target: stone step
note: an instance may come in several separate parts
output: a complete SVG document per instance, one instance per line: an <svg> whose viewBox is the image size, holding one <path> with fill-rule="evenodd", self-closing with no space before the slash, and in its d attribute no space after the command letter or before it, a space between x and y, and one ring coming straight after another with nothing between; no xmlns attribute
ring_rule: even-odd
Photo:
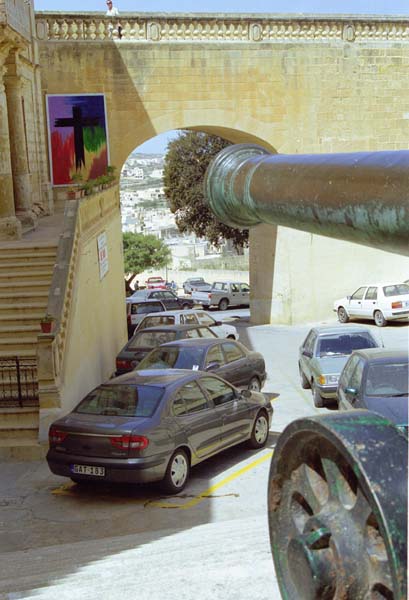
<svg viewBox="0 0 409 600"><path fill-rule="evenodd" d="M55 259L47 260L38 260L32 263L33 264L28 264L26 259L22 257L21 261L12 261L0 260L0 274L6 274L11 272L15 274L22 274L30 270L31 267L37 270L43 270L47 269L51 272L54 267L55 263Z"/></svg>
<svg viewBox="0 0 409 600"><path fill-rule="evenodd" d="M39 411L38 407L29 407L1 408L0 406L0 433L4 428L8 430L15 429L21 429L38 430L39 422Z"/></svg>
<svg viewBox="0 0 409 600"><path fill-rule="evenodd" d="M8 350L11 355L19 355L21 350L33 348L37 347L37 336L30 336L32 337L10 338L0 338L0 350Z"/></svg>
<svg viewBox="0 0 409 600"><path fill-rule="evenodd" d="M30 348L26 348L21 350L19 350L18 354L19 358L36 358L36 347L35 345L34 349ZM10 353L10 349L6 350L0 349L0 358L8 358L11 356ZM14 355L15 357L15 352Z"/></svg>
<svg viewBox="0 0 409 600"><path fill-rule="evenodd" d="M41 299L45 298L48 299L48 290L40 291L36 290L28 291L19 291L5 292L0 289L0 307L3 301L12 300L17 300L25 298L30 299L30 298L35 299Z"/></svg>
<svg viewBox="0 0 409 600"><path fill-rule="evenodd" d="M8 440L37 440L38 436L38 427L34 426L25 426L11 427L7 425L0 424L0 439L2 442Z"/></svg>
<svg viewBox="0 0 409 600"><path fill-rule="evenodd" d="M35 324L27 325L29 324L21 325L15 325L7 326L1 324L2 322L0 321L0 340L8 338L16 338L24 337L28 334L36 334L41 332L41 328L39 324Z"/></svg>
<svg viewBox="0 0 409 600"><path fill-rule="evenodd" d="M39 255L57 252L57 244L53 243L34 243L26 242L22 241L16 242L5 242L0 244L0 252L2 255L7 253L21 255Z"/></svg>
<svg viewBox="0 0 409 600"><path fill-rule="evenodd" d="M56 258L57 250L56 248L47 248L46 250L40 253L36 252L36 250L27 249L23 252L16 252L14 249L9 251L2 249L0 251L0 265L3 260L12 261L16 260L17 261L25 260L29 262L34 262L40 259L43 260L53 260Z"/></svg>
<svg viewBox="0 0 409 600"><path fill-rule="evenodd" d="M41 444L30 438L26 439L16 438L9 438L11 439L0 440L0 460L5 461L13 460L18 461L30 461L43 460L47 454L48 448L48 444Z"/></svg>
<svg viewBox="0 0 409 600"><path fill-rule="evenodd" d="M40 315L40 319L45 315L47 303L47 298L42 302L27 302L19 303L21 302L8 303L0 304L0 313L5 316L12 316L14 315L17 319L20 315L29 314L35 312Z"/></svg>
<svg viewBox="0 0 409 600"><path fill-rule="evenodd" d="M40 309L42 310L38 310L20 314L16 316L15 314L2 314L0 310L0 326L12 327L16 326L33 325L39 325L40 319L45 315L45 309Z"/></svg>
<svg viewBox="0 0 409 600"><path fill-rule="evenodd" d="M35 291L46 291L48 294L51 280L51 274L48 279L36 280L30 280L29 287L26 281L17 280L13 280L4 282L0 276L0 293L17 292L25 292L27 289Z"/></svg>
<svg viewBox="0 0 409 600"><path fill-rule="evenodd" d="M36 269L26 269L25 273L17 272L6 272L0 273L0 282L4 283L8 283L12 282L13 284L16 280L20 282L24 281L27 284L31 284L32 281L42 280L51 281L53 270L53 268L43 269L38 269L36 265Z"/></svg>

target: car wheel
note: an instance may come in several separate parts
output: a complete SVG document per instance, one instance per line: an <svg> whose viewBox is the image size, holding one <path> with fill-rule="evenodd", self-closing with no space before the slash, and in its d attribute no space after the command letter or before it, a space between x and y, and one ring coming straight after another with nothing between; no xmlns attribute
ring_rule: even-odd
<svg viewBox="0 0 409 600"><path fill-rule="evenodd" d="M337 312L338 316L338 319L340 323L346 323L349 321L349 317L345 308L341 306L342 307L339 307Z"/></svg>
<svg viewBox="0 0 409 600"><path fill-rule="evenodd" d="M232 335L228 335L227 338L228 339L236 340L234 339L236 339L234 335L230 334Z"/></svg>
<svg viewBox="0 0 409 600"><path fill-rule="evenodd" d="M257 392L261 390L261 385L259 380L257 377L253 377L250 381L248 385L247 389L251 391L255 391Z"/></svg>
<svg viewBox="0 0 409 600"><path fill-rule="evenodd" d="M189 478L190 467L190 463L185 451L180 449L175 451L170 460L167 468L165 476L162 482L162 487L165 492L169 494L176 494L183 490Z"/></svg>
<svg viewBox="0 0 409 600"><path fill-rule="evenodd" d="M264 447L267 441L268 437L269 430L268 417L264 411L260 411L257 415L256 419L254 423L250 439L249 440L249 446L255 449Z"/></svg>
<svg viewBox="0 0 409 600"><path fill-rule="evenodd" d="M384 316L381 311L377 310L374 314L374 320L375 324L379 327L383 327L385 326L387 322Z"/></svg>
<svg viewBox="0 0 409 600"><path fill-rule="evenodd" d="M190 307L190 305L186 303L182 305L182 309L185 310L189 309Z"/></svg>
<svg viewBox="0 0 409 600"><path fill-rule="evenodd" d="M299 366L299 371L301 387L304 389L308 389L311 387L309 382L301 368L300 363Z"/></svg>
<svg viewBox="0 0 409 600"><path fill-rule="evenodd" d="M311 382L311 387L314 405L318 408L322 408L324 405L324 400L317 389L315 385L314 381Z"/></svg>
<svg viewBox="0 0 409 600"><path fill-rule="evenodd" d="M229 303L227 299L225 298L221 300L220 301L218 305L219 310L223 311L226 310L227 310Z"/></svg>

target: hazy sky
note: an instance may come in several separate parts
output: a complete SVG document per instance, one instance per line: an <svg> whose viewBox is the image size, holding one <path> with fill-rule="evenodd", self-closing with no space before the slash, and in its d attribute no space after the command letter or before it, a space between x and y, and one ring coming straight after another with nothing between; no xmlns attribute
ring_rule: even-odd
<svg viewBox="0 0 409 600"><path fill-rule="evenodd" d="M220 13L258 13L281 14L301 13L310 14L341 14L394 15L409 16L409 0L338 0L269 0L202 0L199 5L191 0L113 0L120 12L139 12ZM35 10L81 12L106 10L105 0L34 0ZM150 140L138 148L138 151L149 153L165 152L168 139L175 137L176 132L168 132Z"/></svg>
<svg viewBox="0 0 409 600"><path fill-rule="evenodd" d="M120 11L155 12L194 12L261 13L305 13L312 14L316 13L327 14L378 14L389 15L394 14L407 15L409 11L409 0L342 0L330 0L324 1L318 0L202 0L199 4L190 0L116 0L114 2ZM105 0L34 0L36 10L92 11L105 10Z"/></svg>

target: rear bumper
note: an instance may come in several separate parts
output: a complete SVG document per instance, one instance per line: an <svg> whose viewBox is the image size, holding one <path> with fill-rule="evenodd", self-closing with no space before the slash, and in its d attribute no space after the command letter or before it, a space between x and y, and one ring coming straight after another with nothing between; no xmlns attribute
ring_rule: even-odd
<svg viewBox="0 0 409 600"><path fill-rule="evenodd" d="M88 457L72 455L66 455L50 449L46 458L50 469L54 474L79 480L124 483L148 483L162 480L165 474L168 460L168 456L160 456L143 458L115 459L96 457ZM105 467L105 477L98 476L74 474L72 470L72 464L81 465L85 465Z"/></svg>
<svg viewBox="0 0 409 600"><path fill-rule="evenodd" d="M403 319L407 320L409 317L409 310L395 310L397 311L385 312L385 318L388 320L398 320Z"/></svg>

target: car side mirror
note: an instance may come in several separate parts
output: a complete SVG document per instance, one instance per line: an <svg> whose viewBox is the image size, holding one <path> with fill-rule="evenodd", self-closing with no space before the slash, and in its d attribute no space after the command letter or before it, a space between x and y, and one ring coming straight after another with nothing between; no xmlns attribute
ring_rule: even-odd
<svg viewBox="0 0 409 600"><path fill-rule="evenodd" d="M348 299L346 300L351 300L352 295L351 297L350 295L346 297Z"/></svg>
<svg viewBox="0 0 409 600"><path fill-rule="evenodd" d="M302 353L303 355L308 357L311 358L312 358L313 355L311 351L307 350L303 350Z"/></svg>
<svg viewBox="0 0 409 600"><path fill-rule="evenodd" d="M242 389L241 396L244 397L246 399L250 399L252 396L252 392L250 390L246 389L244 389L243 391Z"/></svg>
<svg viewBox="0 0 409 600"><path fill-rule="evenodd" d="M222 325L222 322L221 321L217 321L211 325L211 327L220 326Z"/></svg>
<svg viewBox="0 0 409 600"><path fill-rule="evenodd" d="M206 367L205 371L209 371L217 369L220 367L220 363L213 361L214 362L210 362Z"/></svg>
<svg viewBox="0 0 409 600"><path fill-rule="evenodd" d="M357 395L358 391L356 388L348 387L345 388L345 393L350 396L355 397Z"/></svg>

